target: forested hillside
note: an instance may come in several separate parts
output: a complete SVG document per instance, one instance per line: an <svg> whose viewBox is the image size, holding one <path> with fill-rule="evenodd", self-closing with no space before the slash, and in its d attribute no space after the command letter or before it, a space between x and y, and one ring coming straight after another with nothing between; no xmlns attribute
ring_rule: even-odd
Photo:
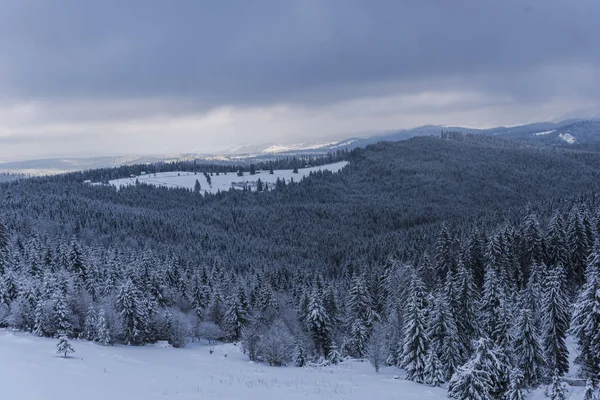
<svg viewBox="0 0 600 400"><path fill-rule="evenodd" d="M369 357L376 367L386 362L404 368L409 379L436 385L450 380L450 396L492 398L546 382L565 373L565 339L569 326L579 343L582 376L599 379L600 329L600 254L596 244L600 228L600 154L533 147L521 143L469 135L451 134L369 146L342 155L351 163L339 173L319 173L268 192L232 191L205 196L186 190L138 185L121 189L83 184L89 172L0 183L0 323L46 336L65 334L109 344L116 342L138 345L163 339L181 347L190 336L234 341L241 340L248 357L275 365L323 360L334 363L342 356Z"/></svg>

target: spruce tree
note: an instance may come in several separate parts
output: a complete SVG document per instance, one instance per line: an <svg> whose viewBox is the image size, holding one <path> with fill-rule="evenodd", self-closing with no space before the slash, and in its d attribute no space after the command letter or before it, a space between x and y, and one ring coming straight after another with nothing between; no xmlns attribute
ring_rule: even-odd
<svg viewBox="0 0 600 400"><path fill-rule="evenodd" d="M435 353L435 359L440 362L443 370L442 376L444 380L450 379L458 366L462 364L461 359L464 353L461 348L461 344L454 315L449 311L448 306L451 302L449 299L448 291L443 292L438 290L433 302L433 308L429 315L429 322L427 334L429 340L430 352ZM449 282L447 286L453 285Z"/></svg>
<svg viewBox="0 0 600 400"><path fill-rule="evenodd" d="M368 291L364 277L358 276L354 281L349 294L347 310L347 325L350 336L350 342L348 346L351 355L358 358L364 358L367 354L367 345L373 324L380 318L373 310L371 294Z"/></svg>
<svg viewBox="0 0 600 400"><path fill-rule="evenodd" d="M437 351L432 347L430 347L424 373L425 377L425 383L437 387L444 383L445 379L445 373L443 369L442 365L437 355Z"/></svg>
<svg viewBox="0 0 600 400"><path fill-rule="evenodd" d="M427 326L426 315L425 292L422 282L419 276L413 271L410 284L409 295L407 300L404 325L405 326L401 365L406 372L406 379L422 383L425 381L425 369L428 353L427 343L429 339L426 332Z"/></svg>
<svg viewBox="0 0 600 400"><path fill-rule="evenodd" d="M565 292L566 279L563 267L559 264L551 268L546 275L542 308L543 324L543 345L547 364L550 370L556 370L560 376L567 372L569 367L568 358L568 350L566 346L566 336L569 325L569 317L567 296Z"/></svg>
<svg viewBox="0 0 600 400"><path fill-rule="evenodd" d="M98 334L97 329L98 325L97 314L94 307L90 306L86 314L84 324L84 329L83 334L85 339L92 341L98 340Z"/></svg>
<svg viewBox="0 0 600 400"><path fill-rule="evenodd" d="M597 400L598 398L595 393L596 391L592 379L588 378L586 382L586 386L585 388L583 400Z"/></svg>
<svg viewBox="0 0 600 400"><path fill-rule="evenodd" d="M107 346L113 343L112 341L109 328L104 309L101 309L98 315L96 329L97 335L97 339L102 345Z"/></svg>
<svg viewBox="0 0 600 400"><path fill-rule="evenodd" d="M502 358L493 342L487 338L480 338L475 343L474 353L467 363L460 367L453 376L449 384L448 393L449 397L457 399L480 399L484 400L495 399L502 399L508 390L508 377L509 373L507 365L503 364Z"/></svg>
<svg viewBox="0 0 600 400"><path fill-rule="evenodd" d="M129 345L138 345L144 343L146 330L147 319L147 315L144 303L141 298L140 293L133 283L129 278L121 287L117 295L116 304L116 308L122 320L123 328L123 341Z"/></svg>
<svg viewBox="0 0 600 400"><path fill-rule="evenodd" d="M521 308L514 330L514 350L515 364L521 375L521 382L526 386L533 387L539 384L543 376L545 365L544 353L541 345L541 341L530 310L526 308Z"/></svg>
<svg viewBox="0 0 600 400"><path fill-rule="evenodd" d="M518 368L511 370L510 379L510 387L505 400L525 400L526 393L523 387L523 375L520 370Z"/></svg>
<svg viewBox="0 0 600 400"><path fill-rule="evenodd" d="M317 354L327 358L332 348L332 339L330 321L323 304L320 290L314 288L309 299L308 312L306 319L306 325L315 345L315 347Z"/></svg>
<svg viewBox="0 0 600 400"><path fill-rule="evenodd" d="M67 336L62 334L59 338L59 342L57 344L57 354L61 355L65 358L67 358L67 355L70 354L74 353L75 351L69 342Z"/></svg>
<svg viewBox="0 0 600 400"><path fill-rule="evenodd" d="M552 377L552 381L551 385L548 389L548 397L552 400L566 400L567 396L565 383L562 381L561 376L562 375L558 369L555 369Z"/></svg>
<svg viewBox="0 0 600 400"><path fill-rule="evenodd" d="M590 258L590 262L586 269L586 281L574 307L574 311L572 319L570 331L576 339L579 353L575 362L581 366L581 375L593 379L595 383L600 380L600 253L596 249Z"/></svg>

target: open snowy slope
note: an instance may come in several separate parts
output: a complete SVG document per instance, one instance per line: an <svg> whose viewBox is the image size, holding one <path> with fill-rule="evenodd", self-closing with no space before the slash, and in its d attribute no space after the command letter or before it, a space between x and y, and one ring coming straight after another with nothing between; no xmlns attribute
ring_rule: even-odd
<svg viewBox="0 0 600 400"><path fill-rule="evenodd" d="M213 354L209 354L209 347L198 343L190 344L184 349L176 349L160 345L137 347L118 346L105 347L90 342L73 340L72 345L76 351L72 358L65 359L55 356L56 340L0 329L0 387L3 399L52 400L88 400L212 399L224 400L279 399L320 399L437 400L446 398L446 390L417 384L401 379L393 379L400 371L395 368L385 368L377 375L369 363L348 361L336 366L315 368L275 367L250 362L237 346L230 344L217 345Z"/></svg>
<svg viewBox="0 0 600 400"><path fill-rule="evenodd" d="M250 175L247 171L241 177L234 173L215 175L211 175L211 184L209 185L205 176L201 173L196 174L192 172L168 172L143 175L115 180L108 182L118 188L125 186L136 184L136 180L143 183L161 186L180 188L194 189L196 180L200 183L202 193L208 192L215 193L218 191L226 191L233 187L239 189L246 187L255 191L258 178L265 184L269 185L274 185L278 178L287 182L293 178L296 182L307 176L312 172L324 170L328 170L332 172L337 172L347 165L348 161L341 161L339 162L315 167L303 168L299 168L297 174L290 170L274 170L273 175L266 171L259 171L254 175Z"/></svg>

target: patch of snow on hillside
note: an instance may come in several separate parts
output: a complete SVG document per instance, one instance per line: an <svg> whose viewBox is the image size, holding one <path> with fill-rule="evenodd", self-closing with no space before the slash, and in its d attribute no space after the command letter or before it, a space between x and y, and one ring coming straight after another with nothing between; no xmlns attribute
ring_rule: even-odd
<svg viewBox="0 0 600 400"><path fill-rule="evenodd" d="M535 136L540 136L549 134L554 132L557 130L549 130L551 131L547 131L535 133Z"/></svg>
<svg viewBox="0 0 600 400"><path fill-rule="evenodd" d="M278 178L287 182L291 180L298 181L309 175L312 172L327 170L336 173L349 163L346 161L339 162L315 167L299 168L297 175L291 170L274 170L274 174L270 174L267 170L257 170L255 175L251 175L246 171L242 177L233 172L211 176L211 185L209 185L204 175L200 172L196 174L193 172L168 172L142 175L134 177L111 180L109 183L118 189L124 187L131 185L135 185L136 181L157 186L179 188L194 189L196 180L201 184L201 193L217 193L217 191L227 191L231 188L240 189L246 188L252 190L256 190L257 181L259 178L267 189L273 188Z"/></svg>
<svg viewBox="0 0 600 400"><path fill-rule="evenodd" d="M56 340L0 329L0 379L3 399L52 400L118 400L199 399L232 400L275 399L297 400L304 399L359 400L370 398L385 400L399 399L408 400L441 400L446 398L446 390L394 378L400 371L395 367L384 367L377 375L368 362L346 361L337 366L319 367L270 367L264 364L250 362L238 346L231 344L214 345L214 354L209 354L209 345L192 342L182 349L173 349L163 343L138 347L120 345L105 347L98 344L81 340L71 340L75 353L67 359L55 356Z"/></svg>
<svg viewBox="0 0 600 400"><path fill-rule="evenodd" d="M576 138L571 135L572 134L566 133L564 134L559 134L559 137L566 142L570 144L574 144L576 142Z"/></svg>

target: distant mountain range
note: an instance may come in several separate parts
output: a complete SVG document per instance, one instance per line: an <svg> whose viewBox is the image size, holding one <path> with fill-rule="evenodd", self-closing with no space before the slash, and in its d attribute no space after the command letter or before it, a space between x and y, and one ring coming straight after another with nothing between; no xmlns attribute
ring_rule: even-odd
<svg viewBox="0 0 600 400"><path fill-rule="evenodd" d="M270 143L237 146L218 154L193 154L130 156L48 159L10 162L0 163L0 172L14 172L32 175L41 175L125 165L188 160L196 159L211 162L237 163L246 158L267 158L308 154L322 154L334 150L362 147L382 141L397 141L404 140L417 136L439 135L441 131L454 131L500 137L546 146L585 148L600 151L600 119L571 119L558 122L542 122L510 127L499 127L487 129L477 129L455 126L428 125L415 128L374 134L369 136L357 136L333 142L295 144L289 145Z"/></svg>

